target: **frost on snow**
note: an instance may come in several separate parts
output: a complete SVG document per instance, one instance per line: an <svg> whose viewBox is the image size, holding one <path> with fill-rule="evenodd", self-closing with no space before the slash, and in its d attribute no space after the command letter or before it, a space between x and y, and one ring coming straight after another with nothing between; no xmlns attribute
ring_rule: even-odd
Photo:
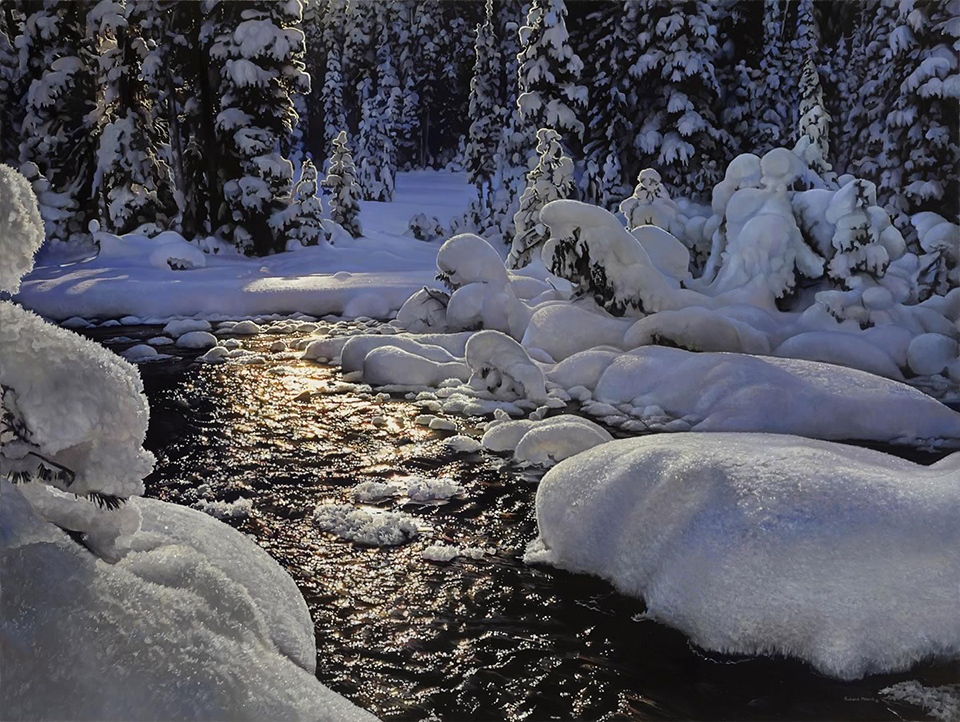
<svg viewBox="0 0 960 722"><path fill-rule="evenodd" d="M907 668L921 658L960 656L960 634L956 614L956 595L960 579L960 562L954 552L960 540L960 453L926 467L870 450L784 436L744 434L700 434L668 437L653 436L610 442L560 463L540 482L536 504L539 534L526 559L605 577L624 593L644 597L648 616L678 628L704 648L738 654L782 654L803 658L824 673L848 679Z"/></svg>

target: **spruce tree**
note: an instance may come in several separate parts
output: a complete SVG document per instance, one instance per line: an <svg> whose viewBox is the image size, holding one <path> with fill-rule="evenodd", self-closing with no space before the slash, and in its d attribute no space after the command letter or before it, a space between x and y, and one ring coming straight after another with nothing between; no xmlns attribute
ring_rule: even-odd
<svg viewBox="0 0 960 722"><path fill-rule="evenodd" d="M160 158L160 139L156 129L142 69L149 49L140 27L144 5L123 0L100 0L87 15L87 31L99 57L99 83L103 91L99 96L97 114L101 120L99 143L93 190L98 194L101 228L122 235L148 223L156 230L167 228L174 209L169 166Z"/></svg>
<svg viewBox="0 0 960 722"><path fill-rule="evenodd" d="M216 118L217 137L221 147L224 205L219 214L220 232L245 253L263 255L282 248L281 240L272 231L271 216L284 210L289 203L292 177L292 165L278 150L291 134L296 117L292 97L295 92L309 92L309 79L302 62L304 39L299 27L300 3L249 2L235 3L219 0L211 5L212 44L209 51L220 71L220 108Z"/></svg>
<svg viewBox="0 0 960 722"><path fill-rule="evenodd" d="M635 140L640 166L657 168L667 183L682 195L705 198L720 180L730 152L731 140L728 133L720 127L714 112L721 94L713 62L719 51L713 7L704 0L691 0L683 4L663 3L656 0L641 0L640 37L637 59L629 71L637 83L637 92L645 112Z"/></svg>
<svg viewBox="0 0 960 722"><path fill-rule="evenodd" d="M23 98L25 90L21 74L18 56L14 43L21 30L22 18L11 3L4 3L0 8L0 162L16 166L19 155L19 147L23 109Z"/></svg>
<svg viewBox="0 0 960 722"><path fill-rule="evenodd" d="M392 33L388 5L379 6L376 25L378 33L376 61L375 89L362 105L359 131L360 157L358 179L365 200L392 201L395 187L397 130L402 101L393 55L394 38Z"/></svg>
<svg viewBox="0 0 960 722"><path fill-rule="evenodd" d="M537 131L537 151L539 160L535 168L527 174L527 185L520 200L520 206L514 219L515 235L506 263L509 268L519 268L531 263L535 252L547 238L547 232L539 217L541 209L550 201L572 197L575 190L575 185L572 160L564 154L559 133L550 128L543 128Z"/></svg>
<svg viewBox="0 0 960 722"><path fill-rule="evenodd" d="M86 3L45 1L27 6L29 11L16 42L20 57L20 66L29 84L19 152L21 163L34 162L39 172L50 183L51 191L62 195L62 206L73 211L57 219L50 237L62 241L81 240L87 237L88 223L96 213L91 191L94 173L96 136L93 126L97 89L95 75L96 59L86 35Z"/></svg>
<svg viewBox="0 0 960 722"><path fill-rule="evenodd" d="M294 187L293 195L289 210L284 219L281 231L288 241L297 241L303 246L315 246L327 237L322 225L322 206L318 191L317 169L309 158L305 158L302 164L300 178Z"/></svg>
<svg viewBox="0 0 960 722"><path fill-rule="evenodd" d="M353 237L360 237L362 233L358 216L359 210L358 199L361 191L355 181L356 171L349 149L346 132L342 130L334 140L334 150L328 164L327 176L320 184L330 192L329 206L331 218Z"/></svg>
<svg viewBox="0 0 960 722"><path fill-rule="evenodd" d="M475 51L476 58L470 94L469 113L471 122L467 150L467 167L469 181L477 187L480 199L480 207L483 212L490 210L492 186L496 172L496 154L499 138L500 109L496 102L499 95L499 80L500 56L493 21L493 0L486 0L486 21L477 27Z"/></svg>
<svg viewBox="0 0 960 722"><path fill-rule="evenodd" d="M323 80L319 88L314 88L314 93L319 95L320 117L323 123L322 148L325 153L331 153L334 138L347 123L343 84L343 45L346 32L347 0L328 0L322 22L321 42L325 52L326 62L321 76Z"/></svg>
<svg viewBox="0 0 960 722"><path fill-rule="evenodd" d="M585 113L587 102L587 88L579 83L583 64L571 46L565 20L567 12L564 0L533 0L525 24L520 30L521 51L518 56L518 81L519 93L517 101L522 125L521 132L529 145L527 154L533 150L533 138L540 128L555 128L577 142L582 141L585 126L581 118Z"/></svg>

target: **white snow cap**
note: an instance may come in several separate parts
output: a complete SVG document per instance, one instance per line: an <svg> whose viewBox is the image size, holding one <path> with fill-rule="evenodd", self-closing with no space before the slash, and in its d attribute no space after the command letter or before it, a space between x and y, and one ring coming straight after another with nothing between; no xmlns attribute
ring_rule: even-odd
<svg viewBox="0 0 960 722"><path fill-rule="evenodd" d="M540 483L536 504L539 537L529 549L527 561L545 562L575 572L587 572L609 580L624 593L644 597L649 616L684 631L700 646L730 654L787 654L804 659L826 674L848 679L907 668L926 657L960 657L957 591L960 586L960 453L928 467L870 450L788 436L719 433L651 436L615 441L590 449L555 466Z"/></svg>

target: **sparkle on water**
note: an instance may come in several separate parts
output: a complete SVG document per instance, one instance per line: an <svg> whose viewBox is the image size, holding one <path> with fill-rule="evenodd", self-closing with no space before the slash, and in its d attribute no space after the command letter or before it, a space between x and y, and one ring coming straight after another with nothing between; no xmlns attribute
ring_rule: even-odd
<svg viewBox="0 0 960 722"><path fill-rule="evenodd" d="M319 680L378 716L390 720L449 719L897 719L918 714L918 709L880 699L878 690L907 678L938 686L956 680L958 667L926 665L904 675L875 676L852 684L825 678L799 662L784 659L723 657L695 648L679 633L643 617L643 602L617 594L608 584L592 578L522 564L523 547L536 534L533 501L539 476L487 453L459 454L446 450L439 440L453 432L430 431L413 423L422 410L413 401L333 388L341 379L336 369L267 350L279 338L290 343L295 335L243 338L243 347L265 355L266 364L192 365L195 354L140 366L152 407L147 445L158 457L157 469L147 480L147 495L187 505L202 499L252 499L253 512L226 521L252 537L288 570L304 595L316 627ZM358 483L411 476L451 478L464 487L464 494L442 504L415 504L399 495L386 498L379 506L415 515L421 536L404 546L368 549L320 532L310 521L317 503L353 504L350 491ZM483 558L437 563L421 558L421 550L437 542L495 550ZM149 338L157 329L126 327L122 335ZM102 328L89 334L109 344L112 333ZM464 432L473 432L469 420L454 419ZM133 344L110 344L116 351Z"/></svg>

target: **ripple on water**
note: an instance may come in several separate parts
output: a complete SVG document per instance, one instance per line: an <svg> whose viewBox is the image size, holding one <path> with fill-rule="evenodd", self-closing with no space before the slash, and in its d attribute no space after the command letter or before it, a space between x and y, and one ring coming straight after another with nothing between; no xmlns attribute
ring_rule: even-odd
<svg viewBox="0 0 960 722"><path fill-rule="evenodd" d="M306 598L317 629L319 679L381 717L392 720L439 719L894 719L918 714L914 708L882 702L878 690L909 678L936 686L957 681L957 666L926 666L906 675L886 675L852 683L827 679L792 660L722 657L693 648L682 634L643 618L642 602L619 595L601 580L523 564L519 558L535 531L533 500L538 474L518 470L487 454L459 453L437 441L454 433L431 431L414 423L422 409L403 399L384 400L344 385L329 393L341 379L335 369L268 352L277 336L243 338L243 347L268 356L266 365L191 365L189 355L140 367L152 408L147 446L158 455L157 469L147 480L147 494L186 505L204 498L228 502L249 498L253 512L226 521L252 536L291 573ZM407 545L379 549L351 544L316 528L311 517L317 504L353 504L352 489L364 482L404 485L409 478L447 478L464 489L443 504L417 504L401 493L364 501L409 514L428 531ZM421 558L424 548L439 543L495 549L495 554L440 563ZM155 336L156 328L122 329L125 335Z"/></svg>

